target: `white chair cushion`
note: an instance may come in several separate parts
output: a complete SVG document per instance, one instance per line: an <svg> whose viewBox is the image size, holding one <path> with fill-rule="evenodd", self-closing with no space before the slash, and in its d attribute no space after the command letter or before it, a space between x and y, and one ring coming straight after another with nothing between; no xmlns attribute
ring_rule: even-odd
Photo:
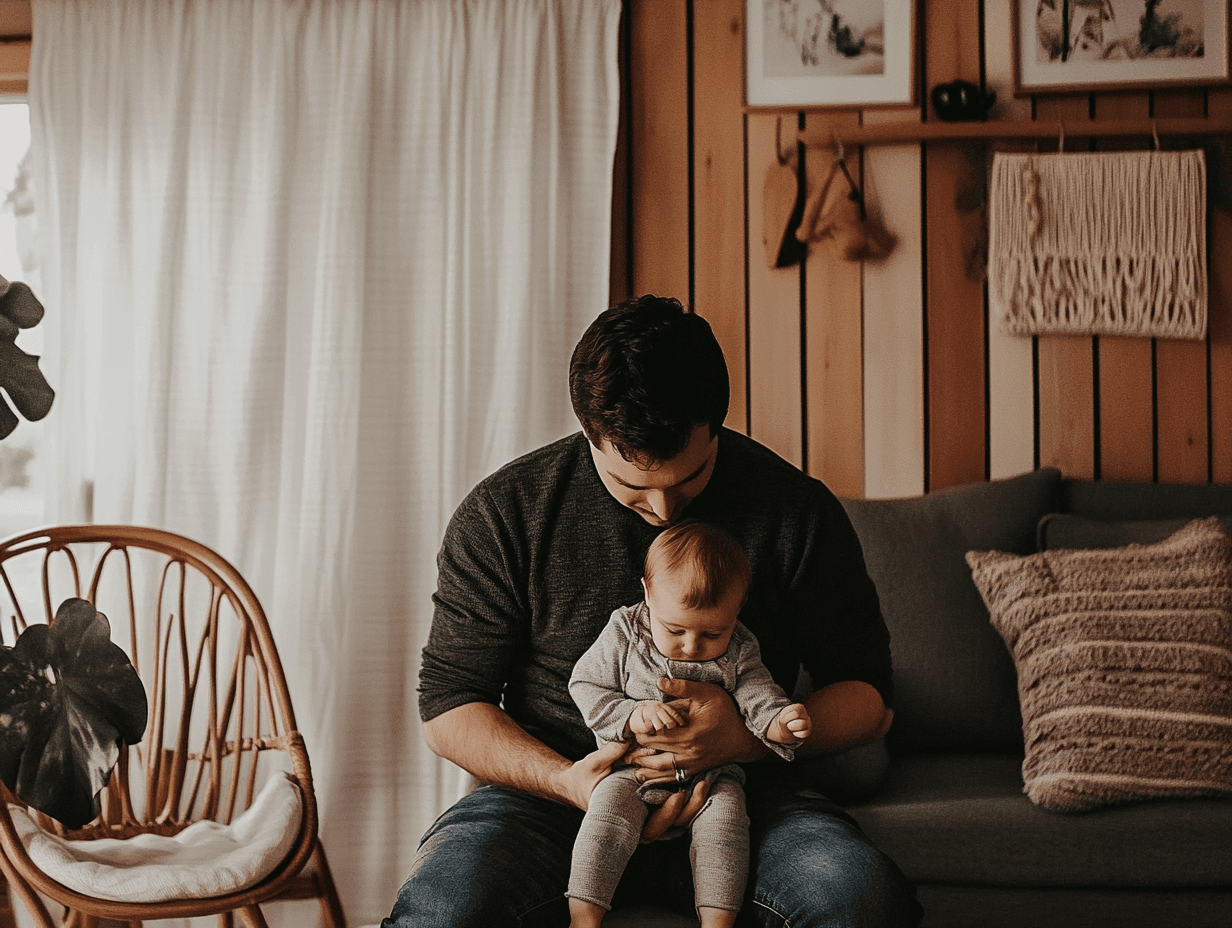
<svg viewBox="0 0 1232 928"><path fill-rule="evenodd" d="M42 830L29 812L11 804L8 809L19 836L31 859L51 878L73 890L92 897L125 902L151 902L212 897L246 889L263 879L285 858L299 834L303 810L299 788L290 776L280 772L268 781L249 807L229 825L208 821L194 823L173 837L142 835L127 839L68 840Z"/></svg>

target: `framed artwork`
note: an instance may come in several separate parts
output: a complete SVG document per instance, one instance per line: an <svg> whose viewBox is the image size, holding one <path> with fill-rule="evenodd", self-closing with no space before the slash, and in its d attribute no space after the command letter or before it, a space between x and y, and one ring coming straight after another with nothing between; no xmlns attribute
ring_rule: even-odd
<svg viewBox="0 0 1232 928"><path fill-rule="evenodd" d="M745 103L751 107L860 107L913 105L916 94L915 57L915 0L746 0Z"/></svg>
<svg viewBox="0 0 1232 928"><path fill-rule="evenodd" d="M1013 49L1015 56L1015 95L1057 91L1090 91L1222 84L1229 81L1229 5L1226 0L1015 0Z"/></svg>

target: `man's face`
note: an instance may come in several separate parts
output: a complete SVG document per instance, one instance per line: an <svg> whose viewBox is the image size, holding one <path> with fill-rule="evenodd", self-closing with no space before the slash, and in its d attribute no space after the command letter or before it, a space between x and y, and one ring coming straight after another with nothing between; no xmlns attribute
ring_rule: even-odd
<svg viewBox="0 0 1232 928"><path fill-rule="evenodd" d="M619 503L637 512L653 526L665 526L680 518L688 504L704 489L713 471L717 452L718 436L712 436L708 424L694 428L687 446L675 458L646 467L627 460L605 439L600 447L590 446L597 471L605 487Z"/></svg>

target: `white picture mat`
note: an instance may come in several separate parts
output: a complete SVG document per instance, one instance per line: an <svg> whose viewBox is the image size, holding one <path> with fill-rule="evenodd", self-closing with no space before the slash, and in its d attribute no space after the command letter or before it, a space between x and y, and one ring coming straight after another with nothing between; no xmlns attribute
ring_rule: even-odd
<svg viewBox="0 0 1232 928"><path fill-rule="evenodd" d="M1158 87L1173 84L1216 84L1229 79L1228 39L1228 5L1226 0L1164 0L1156 11L1163 17L1177 12L1195 25L1201 23L1204 42L1204 55L1194 58L1172 57L1096 60L1040 61L1036 41L1038 0L1016 0L1016 54L1018 62L1017 88L1019 93L1058 89L1090 89L1139 85ZM1124 37L1135 31L1143 6L1141 0L1110 0L1116 17L1111 28L1111 35Z"/></svg>
<svg viewBox="0 0 1232 928"><path fill-rule="evenodd" d="M846 0L842 5L858 12L875 12L878 7L884 8L884 71L880 74L851 74L833 73L841 65L829 58L816 68L799 65L792 76L781 76L772 72L782 70L782 61L776 57L773 62L767 60L767 14L777 8L778 0L746 0L746 103L751 106L851 106L906 105L914 102L914 3L910 0Z"/></svg>

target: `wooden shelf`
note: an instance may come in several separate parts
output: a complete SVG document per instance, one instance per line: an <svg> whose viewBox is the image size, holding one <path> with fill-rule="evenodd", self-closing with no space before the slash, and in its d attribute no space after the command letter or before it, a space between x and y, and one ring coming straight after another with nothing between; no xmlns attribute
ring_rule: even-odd
<svg viewBox="0 0 1232 928"><path fill-rule="evenodd" d="M1053 120L1023 121L922 122L904 121L855 126L837 124L834 128L812 127L797 132L797 139L810 148L832 148L839 142L845 145L870 145L918 142L1013 139L1058 140L1063 136L1070 138L1157 137L1203 137L1232 135L1232 118L1161 118L1157 119L1057 121Z"/></svg>

